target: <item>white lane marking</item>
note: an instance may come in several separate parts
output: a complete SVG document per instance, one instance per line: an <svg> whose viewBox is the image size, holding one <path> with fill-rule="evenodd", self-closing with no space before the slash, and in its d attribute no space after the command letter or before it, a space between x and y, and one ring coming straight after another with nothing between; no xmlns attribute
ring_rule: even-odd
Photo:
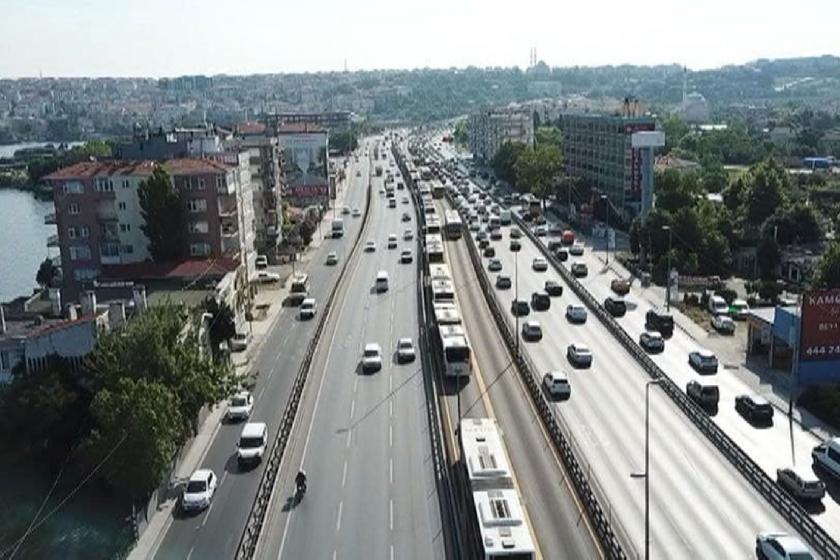
<svg viewBox="0 0 840 560"><path fill-rule="evenodd" d="M343 501L340 501L339 503L337 515L336 528L336 534L340 531L342 515Z"/></svg>
<svg viewBox="0 0 840 560"><path fill-rule="evenodd" d="M342 478L341 485L343 487L344 487L346 483L347 469L347 461L345 460L343 464Z"/></svg>
<svg viewBox="0 0 840 560"><path fill-rule="evenodd" d="M392 425L389 425L389 447L392 447L393 445L393 432Z"/></svg>
<svg viewBox="0 0 840 560"><path fill-rule="evenodd" d="M392 393L393 391L393 372L390 372L389 375L389 393Z"/></svg>
<svg viewBox="0 0 840 560"><path fill-rule="evenodd" d="M395 557L394 552L394 547L392 543L390 546L390 560L394 560Z"/></svg>
<svg viewBox="0 0 840 560"><path fill-rule="evenodd" d="M390 530L393 530L394 526L394 518L393 501L391 498L389 501L389 520Z"/></svg>
<svg viewBox="0 0 840 560"><path fill-rule="evenodd" d="M334 549L332 557L333 560L336 560L337 558L337 551L338 550Z"/></svg>
<svg viewBox="0 0 840 560"><path fill-rule="evenodd" d="M205 526L213 507L213 502L211 502L211 503L207 510L203 520L201 524L201 528Z"/></svg>
<svg viewBox="0 0 840 560"><path fill-rule="evenodd" d="M355 398L351 403L350 413L349 417L350 421L352 421L354 416L355 406Z"/></svg>
<svg viewBox="0 0 840 560"><path fill-rule="evenodd" d="M393 417L393 400L389 400L389 416L392 417Z"/></svg>
<svg viewBox="0 0 840 560"><path fill-rule="evenodd" d="M393 484L393 459L389 457L389 480L390 484Z"/></svg>
<svg viewBox="0 0 840 560"><path fill-rule="evenodd" d="M258 394L257 399L258 400L260 400L263 395L265 391L265 387L263 387Z"/></svg>
<svg viewBox="0 0 840 560"><path fill-rule="evenodd" d="M191 547L186 558L186 560L190 560L191 557L194 552L195 546Z"/></svg>
<svg viewBox="0 0 840 560"><path fill-rule="evenodd" d="M348 429L347 433L346 448L349 448L351 444L351 441L352 429Z"/></svg>
<svg viewBox="0 0 840 560"><path fill-rule="evenodd" d="M357 392L358 382L358 376L356 376L354 380L353 390L354 394Z"/></svg>
<svg viewBox="0 0 840 560"><path fill-rule="evenodd" d="M223 475L219 484L219 486L223 485L229 473L227 472L229 471L225 471Z"/></svg>

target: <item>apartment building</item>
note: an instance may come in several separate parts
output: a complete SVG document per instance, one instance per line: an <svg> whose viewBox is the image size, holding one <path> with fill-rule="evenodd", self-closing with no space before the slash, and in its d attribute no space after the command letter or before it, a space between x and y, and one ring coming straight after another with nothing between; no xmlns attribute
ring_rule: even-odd
<svg viewBox="0 0 840 560"><path fill-rule="evenodd" d="M156 163L151 161L128 162L120 161L78 163L47 176L45 180L53 187L57 233L47 244L59 247L65 292L74 295L98 278L106 267L144 262L151 259L148 249L148 240L142 230L144 224L138 194L139 185L152 174ZM186 259L221 259L237 263L248 277L253 278L255 274L254 227L253 199L248 161L242 156L239 166L208 159L176 159L163 162L162 166L169 174L174 187L184 199L187 222L186 242L182 252Z"/></svg>
<svg viewBox="0 0 840 560"><path fill-rule="evenodd" d="M330 178L328 152L328 132L322 126L304 123L284 124L278 130L278 141L282 154L283 175L285 183L284 196L291 205L301 208L314 205L327 209L332 193Z"/></svg>
<svg viewBox="0 0 840 560"><path fill-rule="evenodd" d="M518 142L529 146L533 145L534 138L533 115L532 110L516 107L486 109L471 115L468 120L469 144L470 150L477 159L487 162L491 161L504 142Z"/></svg>
<svg viewBox="0 0 840 560"><path fill-rule="evenodd" d="M354 114L349 111L334 111L330 112L285 112L273 113L265 116L265 120L269 127L277 134L283 125L292 125L303 124L316 125L332 131L344 131L350 128L354 119Z"/></svg>

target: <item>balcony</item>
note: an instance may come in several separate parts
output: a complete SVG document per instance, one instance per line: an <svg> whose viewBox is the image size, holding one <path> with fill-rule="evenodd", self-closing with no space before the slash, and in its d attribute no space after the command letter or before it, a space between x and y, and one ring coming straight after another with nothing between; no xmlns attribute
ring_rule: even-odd
<svg viewBox="0 0 840 560"><path fill-rule="evenodd" d="M238 235L226 236L223 234L221 241L221 249L224 256L233 258L239 255L240 251L240 241Z"/></svg>
<svg viewBox="0 0 840 560"><path fill-rule="evenodd" d="M96 211L97 219L101 222L114 222L118 221L116 205L114 200L99 200Z"/></svg>
<svg viewBox="0 0 840 560"><path fill-rule="evenodd" d="M55 225L56 223L56 214L56 212L49 213L44 216L44 224L47 225Z"/></svg>
<svg viewBox="0 0 840 560"><path fill-rule="evenodd" d="M218 213L220 217L235 217L237 214L237 206L236 201L234 197L219 197L218 206Z"/></svg>
<svg viewBox="0 0 840 560"><path fill-rule="evenodd" d="M50 235L47 239L47 247L59 247L59 238L57 234L52 234L54 235Z"/></svg>

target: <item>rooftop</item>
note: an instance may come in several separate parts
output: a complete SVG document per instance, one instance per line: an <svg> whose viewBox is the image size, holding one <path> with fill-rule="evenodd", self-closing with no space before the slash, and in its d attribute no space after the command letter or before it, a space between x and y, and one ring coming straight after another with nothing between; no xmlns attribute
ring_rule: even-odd
<svg viewBox="0 0 840 560"><path fill-rule="evenodd" d="M232 169L232 166L210 159L187 158L183 159L175 159L166 161L163 166L166 171L173 175L184 175L214 173L226 173Z"/></svg>
<svg viewBox="0 0 840 560"><path fill-rule="evenodd" d="M298 123L285 123L278 127L278 133L281 134L306 133L326 132L325 128L316 124L305 122Z"/></svg>
<svg viewBox="0 0 840 560"><path fill-rule="evenodd" d="M100 278L101 282L133 280L190 280L198 278L205 278L209 280L221 277L237 268L238 262L231 259L216 258L211 260L197 259L191 259L180 261L156 262L146 262L103 266L102 274Z"/></svg>
<svg viewBox="0 0 840 560"><path fill-rule="evenodd" d="M151 175L154 168L154 163L150 161L85 161L60 169L45 177L46 180L84 179L103 176L134 176L139 175L146 176Z"/></svg>

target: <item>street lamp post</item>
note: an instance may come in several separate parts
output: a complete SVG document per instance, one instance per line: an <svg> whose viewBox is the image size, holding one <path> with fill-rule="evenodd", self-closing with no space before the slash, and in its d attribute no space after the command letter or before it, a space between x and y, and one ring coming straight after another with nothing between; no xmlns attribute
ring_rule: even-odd
<svg viewBox="0 0 840 560"><path fill-rule="evenodd" d="M657 379L651 380L646 383L645 412L645 469L643 473L635 473L630 476L634 478L644 478L645 482L645 550L644 556L645 560L649 560L650 556L650 481L649 450L649 416L650 386L656 384L661 384L664 380L662 377Z"/></svg>
<svg viewBox="0 0 840 560"><path fill-rule="evenodd" d="M606 224L605 237L605 247L606 265L609 265L609 232L609 201L607 195L601 195L600 199L605 203L605 210L606 214L605 219Z"/></svg>
<svg viewBox="0 0 840 560"><path fill-rule="evenodd" d="M666 310L670 311L670 303L671 295L670 291L671 287L671 260L672 238L672 230L669 225L662 226L662 230L668 232L668 248L667 259L666 282Z"/></svg>

